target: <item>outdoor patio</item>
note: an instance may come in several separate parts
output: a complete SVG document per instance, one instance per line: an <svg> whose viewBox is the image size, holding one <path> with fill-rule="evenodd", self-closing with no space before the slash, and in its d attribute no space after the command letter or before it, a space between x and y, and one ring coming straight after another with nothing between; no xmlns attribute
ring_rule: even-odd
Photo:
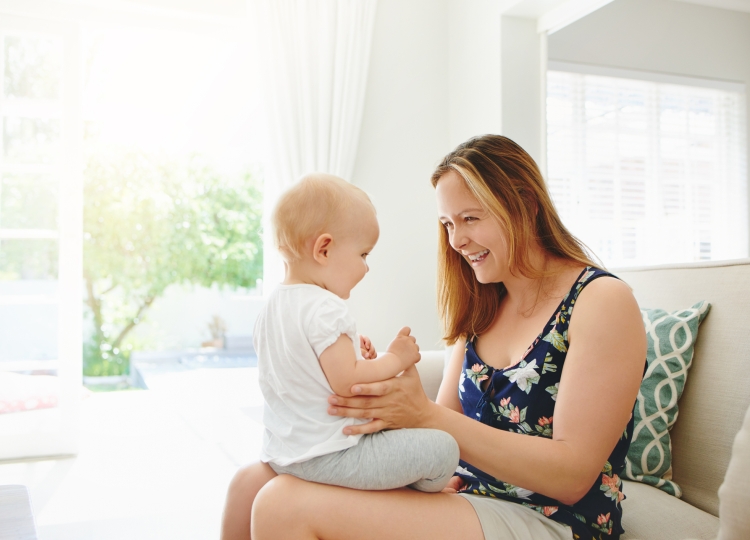
<svg viewBox="0 0 750 540"><path fill-rule="evenodd" d="M223 369L200 369L154 376L149 381L149 389L90 394L82 401L80 447L77 457L22 461L0 464L0 484L24 484L30 491L40 540L201 539L217 538L226 488L237 467L254 459L260 451L262 398L257 388L257 368L227 368Z"/></svg>

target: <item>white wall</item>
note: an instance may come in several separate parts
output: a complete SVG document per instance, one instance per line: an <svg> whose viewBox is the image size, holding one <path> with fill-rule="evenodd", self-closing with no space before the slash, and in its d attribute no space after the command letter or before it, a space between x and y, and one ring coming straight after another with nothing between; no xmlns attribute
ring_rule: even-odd
<svg viewBox="0 0 750 540"><path fill-rule="evenodd" d="M474 136L490 133L500 133L502 126L501 75L501 26L500 3L495 0L448 0L448 63L443 83L448 85L449 99L449 140L451 148Z"/></svg>
<svg viewBox="0 0 750 540"><path fill-rule="evenodd" d="M617 0L548 37L548 56L550 60L574 62L689 76L744 82L746 86L748 121L750 127L750 14L667 0ZM750 137L748 137L748 156L750 156Z"/></svg>
<svg viewBox="0 0 750 540"><path fill-rule="evenodd" d="M542 97L546 75L546 35L538 34L536 20L516 17L503 16L501 24L501 62L502 128L499 133L512 139L528 152L545 174L546 170L546 117Z"/></svg>
<svg viewBox="0 0 750 540"><path fill-rule="evenodd" d="M410 325L422 349L433 349L440 346L440 329L436 308L436 272L437 222L433 189L429 180L434 168L451 148L448 135L448 40L448 4L446 0L379 0L375 25L363 121L353 182L370 194L377 209L381 230L380 240L370 256L370 272L353 291L349 304L361 332L370 336L378 349L383 351L401 326Z"/></svg>

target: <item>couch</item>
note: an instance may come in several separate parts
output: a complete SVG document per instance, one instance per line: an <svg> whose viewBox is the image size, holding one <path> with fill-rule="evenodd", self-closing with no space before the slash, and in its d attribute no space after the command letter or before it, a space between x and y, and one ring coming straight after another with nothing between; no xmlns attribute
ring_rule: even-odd
<svg viewBox="0 0 750 540"><path fill-rule="evenodd" d="M750 259L627 269L613 272L631 286L640 306L646 308L661 308L668 311L686 308L701 300L709 300L711 309L699 329L693 360L679 405L679 416L671 432L673 460L673 480L681 486L684 495L679 499L656 488L636 482L624 481L623 491L627 498L623 501L625 534L621 540L661 540L714 539L719 535L721 540L750 539L750 488L748 484L750 449L747 432L750 428L750 412L742 434L738 435L750 403ZM426 393L434 399L441 380L446 354L443 350L424 352L418 367ZM730 467L733 444L736 450ZM720 505L719 489L723 482L721 501Z"/></svg>

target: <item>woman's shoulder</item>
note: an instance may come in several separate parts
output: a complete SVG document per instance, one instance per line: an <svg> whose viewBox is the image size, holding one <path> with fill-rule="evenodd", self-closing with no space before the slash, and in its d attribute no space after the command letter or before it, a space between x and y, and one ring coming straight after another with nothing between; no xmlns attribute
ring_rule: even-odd
<svg viewBox="0 0 750 540"><path fill-rule="evenodd" d="M600 327L604 326L617 327L632 326L635 330L642 329L642 321L638 304L629 285L612 274L598 272L596 278L585 283L576 299L574 314L571 318L571 329L573 330L577 327Z"/></svg>
<svg viewBox="0 0 750 540"><path fill-rule="evenodd" d="M613 274L606 271L590 267L588 267L581 279L584 285L579 294L579 299L596 297L597 300L611 302L635 300L630 286Z"/></svg>

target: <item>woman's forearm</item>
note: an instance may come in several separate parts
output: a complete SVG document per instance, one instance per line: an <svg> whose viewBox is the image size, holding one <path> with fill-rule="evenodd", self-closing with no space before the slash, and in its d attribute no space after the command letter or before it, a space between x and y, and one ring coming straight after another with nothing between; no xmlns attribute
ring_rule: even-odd
<svg viewBox="0 0 750 540"><path fill-rule="evenodd" d="M590 488L599 473L600 466L592 465L591 456L579 451L565 441L519 434L496 429L440 405L431 403L427 414L421 415L423 426L443 430L451 434L459 444L461 459L503 481L555 499L565 504L571 504L579 500Z"/></svg>

